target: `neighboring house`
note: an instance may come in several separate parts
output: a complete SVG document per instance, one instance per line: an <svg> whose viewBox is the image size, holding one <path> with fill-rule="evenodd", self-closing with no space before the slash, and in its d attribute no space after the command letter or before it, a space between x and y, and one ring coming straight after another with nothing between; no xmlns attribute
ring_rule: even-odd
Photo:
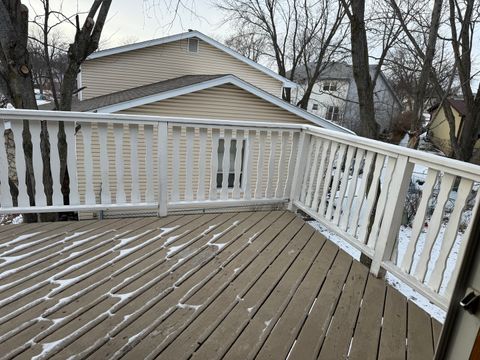
<svg viewBox="0 0 480 360"><path fill-rule="evenodd" d="M352 66L343 62L335 62L328 65L322 73L314 87L308 103L308 111L357 132L360 125L359 120L358 93L353 75ZM395 118L402 110L402 105L384 74L380 72L374 89L375 117L381 132L389 130ZM300 84L293 92L293 102L295 103L299 101L303 95L307 84L307 75L304 67L298 69L294 78L296 82ZM370 68L371 77L375 74L376 66L372 65Z"/></svg>
<svg viewBox="0 0 480 360"><path fill-rule="evenodd" d="M73 103L72 111L163 116L174 118L190 118L299 123L309 124L344 132L351 132L340 126L301 109L281 99L283 88L294 88L296 84L265 67L250 60L225 46L197 31L191 31L181 34L106 50L92 54L82 65L78 78L79 100ZM95 193L100 196L102 188L99 167L99 140L101 136L98 129L92 128L92 155L94 162L94 171ZM138 140L138 157L145 157L144 128L140 125ZM107 144L114 164L115 145L112 126L110 126ZM78 169L80 191L85 183L83 168ZM80 150L84 147L82 131L78 132L77 139L77 146ZM230 156L236 153L237 139L231 139ZM224 153L221 138L217 157L222 160ZM128 129L124 129L124 142L129 143ZM145 186L145 175L141 174L140 189ZM130 159L125 155L125 165L128 169ZM198 128L195 134L195 141L198 141ZM223 172L219 163L219 176ZM79 158L79 165L84 162Z"/></svg>
<svg viewBox="0 0 480 360"><path fill-rule="evenodd" d="M444 110L440 103L438 103L428 109L430 116L430 122L428 128L428 136L431 142L446 155L450 157L453 153L453 150L451 146L450 137L449 133L450 129ZM463 120L466 113L466 106L463 100L457 99L447 99L447 100L451 107L455 120L455 132L457 136L463 124ZM480 140L477 140L475 147L480 150ZM479 133L477 137L480 137Z"/></svg>

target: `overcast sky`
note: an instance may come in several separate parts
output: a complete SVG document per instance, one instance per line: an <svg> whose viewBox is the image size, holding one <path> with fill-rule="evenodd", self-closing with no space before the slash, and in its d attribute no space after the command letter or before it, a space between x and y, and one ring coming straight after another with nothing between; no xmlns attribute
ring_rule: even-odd
<svg viewBox="0 0 480 360"><path fill-rule="evenodd" d="M108 21L102 34L101 49L113 47L139 41L147 40L186 31L192 29L198 30L222 42L232 30L230 26L224 24L224 14L214 6L214 0L112 0ZM61 5L63 14L74 15L77 11L84 12L89 10L93 0L50 0L52 9L59 10ZM35 16L35 10L42 14L40 0L24 0L30 9L30 17ZM64 41L71 42L74 34L73 26L69 25L61 27L61 31L64 35ZM479 70L480 46L473 48L474 60L473 73ZM480 30L476 32L477 43L480 43ZM476 90L478 80L480 76L476 74L476 80L473 85ZM177 4L180 4L176 13L175 9Z"/></svg>
<svg viewBox="0 0 480 360"><path fill-rule="evenodd" d="M213 1L183 0L179 3L175 0L113 0L109 14L109 18L102 35L102 48L108 48L126 43L151 39L182 32L192 29L198 30L221 41L230 31L229 26L223 25L223 14L213 5ZM62 11L66 14L73 14L77 11L87 11L92 4L92 0L64 0ZM34 16L35 10L41 13L40 0L28 0L27 4L31 10L30 17ZM73 34L72 26L63 26L62 31L66 36L65 40L70 41ZM51 0L52 8L58 9L62 2L58 0ZM184 4L179 6L176 16L175 8L176 4Z"/></svg>

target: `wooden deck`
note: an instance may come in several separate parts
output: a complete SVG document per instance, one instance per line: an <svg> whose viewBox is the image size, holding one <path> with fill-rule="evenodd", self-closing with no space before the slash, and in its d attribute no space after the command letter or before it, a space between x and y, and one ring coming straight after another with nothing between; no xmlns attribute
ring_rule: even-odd
<svg viewBox="0 0 480 360"><path fill-rule="evenodd" d="M336 247L302 220L290 212L266 212L210 214L60 223L0 226L0 355L4 358L63 358L194 359L312 359L427 359L432 358L441 325L383 281L369 276L367 268Z"/></svg>

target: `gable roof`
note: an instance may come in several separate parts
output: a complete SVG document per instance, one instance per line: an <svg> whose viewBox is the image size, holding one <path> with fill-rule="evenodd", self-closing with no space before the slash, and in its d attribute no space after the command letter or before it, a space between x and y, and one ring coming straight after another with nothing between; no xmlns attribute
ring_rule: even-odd
<svg viewBox="0 0 480 360"><path fill-rule="evenodd" d="M194 30L187 32L155 39L136 43L117 47L109 49L98 51L90 55L86 60L91 60L103 57L122 53L154 46L191 38L197 38L224 52L266 74L282 82L284 87L289 88L294 88L298 85L296 83L280 75L264 66L257 63L215 40L198 31Z"/></svg>
<svg viewBox="0 0 480 360"><path fill-rule="evenodd" d="M72 104L72 111L94 111L104 113L111 113L179 96L214 87L226 84L232 84L264 100L323 128L354 134L353 132L332 122L312 114L281 99L246 82L233 75L188 75L155 83L96 97L81 101L77 101ZM42 110L49 110L53 109L52 103L42 106L38 108Z"/></svg>
<svg viewBox="0 0 480 360"><path fill-rule="evenodd" d="M448 103L462 116L465 116L467 111L466 106L464 100L456 99L447 99ZM426 110L430 113L431 113L437 109L441 104L442 103L437 103L429 108L429 109Z"/></svg>
<svg viewBox="0 0 480 360"><path fill-rule="evenodd" d="M355 81L353 74L353 69L352 65L342 61L332 62L326 65L324 70L320 74L318 80L343 80L353 82ZM396 93L393 88L390 82L386 77L382 70L379 74L389 91L392 95L395 101L402 107L402 104ZM297 68L294 78L296 81L301 82L306 81L307 77L307 67L303 65ZM370 73L371 74L375 72L378 65L369 65ZM308 64L308 68L313 68L316 64L313 62Z"/></svg>

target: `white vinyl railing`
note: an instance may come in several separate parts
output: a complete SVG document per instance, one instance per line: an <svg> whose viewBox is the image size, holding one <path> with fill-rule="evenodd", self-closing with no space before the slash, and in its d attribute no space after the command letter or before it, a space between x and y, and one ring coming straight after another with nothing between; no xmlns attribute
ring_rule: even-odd
<svg viewBox="0 0 480 360"><path fill-rule="evenodd" d="M156 210L162 216L175 209L195 209L288 204L291 210L300 209L343 238L372 260L371 273L378 274L383 268L424 295L441 308L446 310L472 224L467 221L478 211L480 176L480 167L418 151L312 126L261 122L188 119L124 115L16 110L0 110L0 133L11 127L15 144L14 157L8 157L5 143L0 141L0 213L118 210ZM33 148L34 200L27 195L25 158L21 144L24 122L28 120ZM40 122L44 120L49 132L50 148L50 165L53 181L51 201L42 181L44 163L41 155ZM65 205L60 180L60 156L57 147L59 122L63 122L68 150L66 160L69 178L68 205ZM8 169L17 175L18 198L11 197Z"/></svg>
<svg viewBox="0 0 480 360"><path fill-rule="evenodd" d="M382 267L413 287L441 308L446 309L458 274L458 266L473 224L469 220L477 210L479 201L480 167L466 163L363 138L335 133L321 129L310 129L302 134L297 166L302 176L295 180L294 204L372 259L371 272L377 275ZM407 221L409 226L400 226Z"/></svg>
<svg viewBox="0 0 480 360"><path fill-rule="evenodd" d="M15 200L11 195L6 170L0 179L0 213L119 210L137 209L141 210L158 209L160 215L166 215L169 209L173 209L280 204L288 201L296 157L296 149L301 129L298 125L284 125L254 122L245 122L168 118L137 116L18 110L0 110L0 134L10 127L15 143L15 162L8 161L5 144L0 147L0 166L4 169L15 167L19 197ZM21 144L24 121L28 121L33 145L34 199L29 199L27 194L25 158ZM67 164L69 180L69 204L65 205L62 190L57 134L60 120L64 123L67 146ZM49 133L50 147L50 165L53 182L51 202L46 200L48 191L42 181L45 164L42 159L40 143L41 120L45 121Z"/></svg>

